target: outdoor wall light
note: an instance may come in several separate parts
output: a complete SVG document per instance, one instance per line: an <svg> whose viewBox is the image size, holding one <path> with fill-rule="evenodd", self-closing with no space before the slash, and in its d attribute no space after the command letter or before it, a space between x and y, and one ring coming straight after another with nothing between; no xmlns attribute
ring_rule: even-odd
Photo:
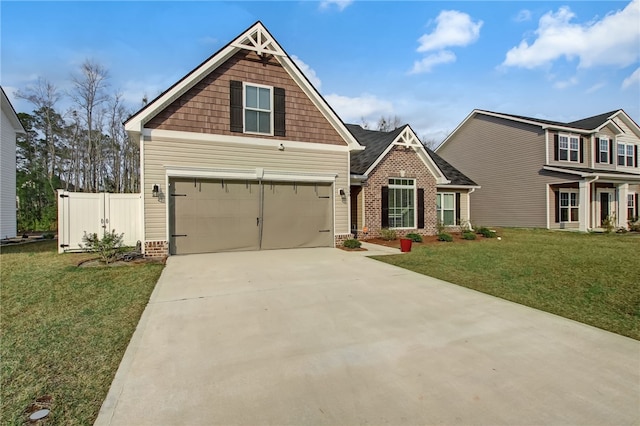
<svg viewBox="0 0 640 426"><path fill-rule="evenodd" d="M345 190L342 188L339 189L339 194L341 197L345 197L346 195Z"/></svg>
<svg viewBox="0 0 640 426"><path fill-rule="evenodd" d="M159 186L158 184L154 184L152 188L152 196L154 197L158 197L159 195Z"/></svg>
<svg viewBox="0 0 640 426"><path fill-rule="evenodd" d="M280 151L284 151L285 149L284 145L281 143L278 148Z"/></svg>

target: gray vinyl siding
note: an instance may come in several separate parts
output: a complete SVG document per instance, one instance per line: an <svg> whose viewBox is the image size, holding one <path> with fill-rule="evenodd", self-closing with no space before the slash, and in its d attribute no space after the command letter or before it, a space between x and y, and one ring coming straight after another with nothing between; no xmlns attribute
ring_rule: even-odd
<svg viewBox="0 0 640 426"><path fill-rule="evenodd" d="M160 184L162 192L166 195L168 191L166 187L166 169L173 167L185 167L201 169L213 168L254 170L259 167L267 171L275 171L331 173L338 175L334 186L335 214L335 234L350 233L348 226L348 203L337 194L339 188L349 188L348 171L349 156L347 151L306 150L287 147L285 151L280 151L271 146L261 146L205 141L170 141L156 138L144 140L144 179L145 185L144 194L145 236L147 241L167 241L167 201L164 197L154 198L149 190L155 184Z"/></svg>
<svg viewBox="0 0 640 426"><path fill-rule="evenodd" d="M11 121L2 108L0 127L1 131L1 141L0 160L2 164L0 175L0 238L11 238L17 236L16 207L16 132Z"/></svg>
<svg viewBox="0 0 640 426"><path fill-rule="evenodd" d="M589 135L585 135L567 132L549 131L548 142L549 145L548 150L548 160L546 164L559 166L580 167L590 167L592 157L594 153L593 150L592 137ZM582 139L583 143L582 156L583 161L565 161L555 160L555 137L560 134L575 136ZM543 156L540 160L540 164L542 164ZM579 154L579 160L580 158L580 152Z"/></svg>
<svg viewBox="0 0 640 426"><path fill-rule="evenodd" d="M573 182L577 180L568 175L546 172L542 168L545 161L545 132L540 127L484 115L477 114L465 122L447 142L438 149L437 153L482 187L470 195L471 211L471 220L474 225L518 227L547 227L547 184L554 183ZM556 218L550 216L551 222Z"/></svg>

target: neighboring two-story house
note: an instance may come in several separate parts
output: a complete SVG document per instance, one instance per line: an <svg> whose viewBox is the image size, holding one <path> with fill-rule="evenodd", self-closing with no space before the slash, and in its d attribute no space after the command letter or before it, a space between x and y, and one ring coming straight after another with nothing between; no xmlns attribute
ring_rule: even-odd
<svg viewBox="0 0 640 426"><path fill-rule="evenodd" d="M640 143L640 127L622 109L568 123L559 122L475 109L445 140L435 151L454 166L461 169L481 187L471 195L471 216L475 224L517 227L538 227L552 229L575 229L584 231L601 228L607 217L619 227L626 227L629 220L638 216L638 195L640 191L640 175L638 147Z"/></svg>

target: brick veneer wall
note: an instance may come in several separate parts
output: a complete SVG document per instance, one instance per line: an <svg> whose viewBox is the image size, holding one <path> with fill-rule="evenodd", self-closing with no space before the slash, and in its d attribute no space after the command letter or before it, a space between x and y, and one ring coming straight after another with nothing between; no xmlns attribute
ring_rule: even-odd
<svg viewBox="0 0 640 426"><path fill-rule="evenodd" d="M424 188L424 229L397 230L398 237L403 236L409 233L417 233L423 235L436 235L436 180L413 149L399 146L395 146L377 166L369 176L364 188L365 194L365 224L368 228L368 238L380 237L381 221L381 187L389 185L389 178L414 178L417 182L416 188ZM401 171L404 171L404 176L401 176Z"/></svg>
<svg viewBox="0 0 640 426"><path fill-rule="evenodd" d="M167 241L145 241L145 252L144 256L147 258L166 258L169 254L169 245Z"/></svg>
<svg viewBox="0 0 640 426"><path fill-rule="evenodd" d="M337 234L334 236L335 246L340 248L345 240L353 238L353 234L351 233L347 233L349 234Z"/></svg>

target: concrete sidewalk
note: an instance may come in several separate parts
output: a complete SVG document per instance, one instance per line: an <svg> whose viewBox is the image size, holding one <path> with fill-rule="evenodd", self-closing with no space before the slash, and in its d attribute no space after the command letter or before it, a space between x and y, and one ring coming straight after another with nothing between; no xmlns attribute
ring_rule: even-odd
<svg viewBox="0 0 640 426"><path fill-rule="evenodd" d="M359 253L332 249L304 249L178 256L170 257L128 348L95 424L100 425L242 425L435 424L640 424L640 342L369 259Z"/></svg>

